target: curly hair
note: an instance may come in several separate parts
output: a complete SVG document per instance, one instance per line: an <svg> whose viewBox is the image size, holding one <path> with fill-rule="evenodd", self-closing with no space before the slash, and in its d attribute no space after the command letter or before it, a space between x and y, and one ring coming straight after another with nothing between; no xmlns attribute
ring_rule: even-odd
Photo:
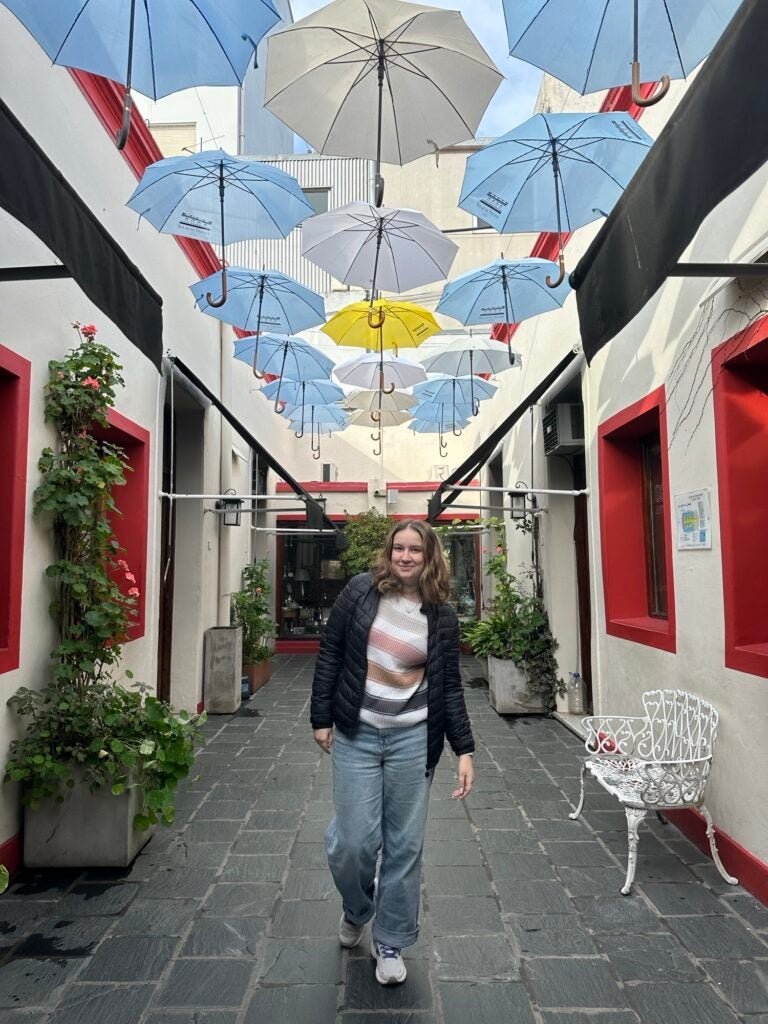
<svg viewBox="0 0 768 1024"><path fill-rule="evenodd" d="M424 550L424 565L419 580L419 591L423 600L431 604L445 604L450 594L449 567L440 540L431 526L423 520L404 520L397 523L390 532L373 568L373 584L381 594L402 592L402 583L393 570L391 558L396 535L406 529L413 529L422 539Z"/></svg>

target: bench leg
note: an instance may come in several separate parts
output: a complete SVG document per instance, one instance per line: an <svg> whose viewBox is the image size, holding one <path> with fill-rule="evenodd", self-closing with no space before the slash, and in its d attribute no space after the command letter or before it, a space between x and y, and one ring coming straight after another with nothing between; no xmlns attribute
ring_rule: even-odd
<svg viewBox="0 0 768 1024"><path fill-rule="evenodd" d="M580 777L580 795L578 804L575 810L571 813L569 813L569 818L573 820L578 818L583 808L585 796L585 785L586 763L582 762Z"/></svg>
<svg viewBox="0 0 768 1024"><path fill-rule="evenodd" d="M621 890L622 894L626 895L630 893L635 874L637 861L637 853L639 841L639 826L647 813L645 809L625 807L628 830L628 856L627 873L625 883Z"/></svg>
<svg viewBox="0 0 768 1024"><path fill-rule="evenodd" d="M723 865L720 859L715 840L714 825L711 815L707 808L702 804L699 809L705 818L707 823L706 835L709 841L712 858L720 874L729 884L734 885L738 884L738 879L728 874Z"/></svg>

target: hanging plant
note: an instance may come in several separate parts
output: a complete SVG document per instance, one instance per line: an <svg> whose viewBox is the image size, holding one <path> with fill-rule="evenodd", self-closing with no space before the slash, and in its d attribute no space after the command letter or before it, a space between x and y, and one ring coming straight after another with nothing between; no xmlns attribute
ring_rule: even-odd
<svg viewBox="0 0 768 1024"><path fill-rule="evenodd" d="M350 517L344 527L344 533L349 545L341 552L340 557L345 570L349 576L371 571L389 533L396 522L393 518L380 513L375 508Z"/></svg>

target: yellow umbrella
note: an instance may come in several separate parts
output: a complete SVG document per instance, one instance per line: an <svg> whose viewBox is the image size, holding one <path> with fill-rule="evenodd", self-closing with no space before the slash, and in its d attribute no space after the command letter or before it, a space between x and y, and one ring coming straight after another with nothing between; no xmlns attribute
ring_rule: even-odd
<svg viewBox="0 0 768 1024"><path fill-rule="evenodd" d="M416 347L442 329L430 312L412 303L396 300L378 299L371 303L365 301L353 303L338 311L321 329L339 345L354 346L381 352L385 349L398 349L402 347Z"/></svg>

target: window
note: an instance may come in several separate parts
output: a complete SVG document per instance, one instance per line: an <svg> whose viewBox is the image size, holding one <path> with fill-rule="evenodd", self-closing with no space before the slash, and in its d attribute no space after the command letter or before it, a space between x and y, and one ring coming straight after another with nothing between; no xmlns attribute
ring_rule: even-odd
<svg viewBox="0 0 768 1024"><path fill-rule="evenodd" d="M768 567L768 546L765 542L765 525L768 520L768 345L768 316L715 349L712 354L713 388L724 600L725 640L725 663L727 667L768 678L768 589L765 584Z"/></svg>
<svg viewBox="0 0 768 1024"><path fill-rule="evenodd" d="M671 530L664 388L660 389L603 423L598 429L601 543L607 633L674 653L676 648L674 598L671 553Z"/></svg>
<svg viewBox="0 0 768 1024"><path fill-rule="evenodd" d="M329 207L330 188L324 187L321 188L307 188L303 189L304 195L313 208L316 214L328 213Z"/></svg>
<svg viewBox="0 0 768 1024"><path fill-rule="evenodd" d="M478 216L474 214L473 219L473 226L477 229L482 229L491 228L494 226L489 223Z"/></svg>
<svg viewBox="0 0 768 1024"><path fill-rule="evenodd" d="M0 673L19 668L22 588L27 475L30 363L6 347L0 344L0 436L4 440L0 449L0 579Z"/></svg>

